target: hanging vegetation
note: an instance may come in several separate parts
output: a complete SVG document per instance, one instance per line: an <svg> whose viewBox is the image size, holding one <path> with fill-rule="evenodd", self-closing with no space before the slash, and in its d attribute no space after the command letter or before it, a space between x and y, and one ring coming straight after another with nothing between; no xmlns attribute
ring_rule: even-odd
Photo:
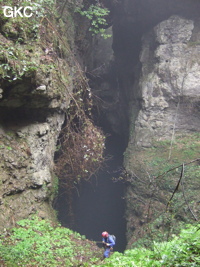
<svg viewBox="0 0 200 267"><path fill-rule="evenodd" d="M105 137L101 129L95 126L91 118L91 112L90 112L92 104L91 93L86 81L84 77L79 75L75 83L75 91L71 97L71 104L66 113L66 124L61 133L57 149L55 168L56 173L60 180L60 184L64 187L66 192L68 207L66 207L66 211L70 220L70 225L74 225L74 215L72 205L72 191L82 180L89 180L92 175L100 168L104 160L103 155L105 144Z"/></svg>
<svg viewBox="0 0 200 267"><path fill-rule="evenodd" d="M102 132L99 128L95 127L91 120L83 114L82 118L79 113L78 115L67 114L67 125L63 128L59 142L58 149L59 149L58 154L56 161L56 169L57 175L61 178L67 189L72 189L75 185L81 181L81 179L88 180L100 167L103 161L104 142L105 138Z"/></svg>

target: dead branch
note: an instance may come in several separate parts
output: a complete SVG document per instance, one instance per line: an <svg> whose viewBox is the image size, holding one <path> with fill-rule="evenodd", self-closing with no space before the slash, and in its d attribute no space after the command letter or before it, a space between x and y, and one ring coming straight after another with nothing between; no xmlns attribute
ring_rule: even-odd
<svg viewBox="0 0 200 267"><path fill-rule="evenodd" d="M170 205L172 198L173 200L174 195L178 189L182 178L184 174L184 163L180 166L182 166L181 174L177 184L170 199L169 200L166 206L166 210L167 210L169 205Z"/></svg>
<svg viewBox="0 0 200 267"><path fill-rule="evenodd" d="M181 183L183 195L185 202L187 205L189 210L196 221L198 221L198 219L192 210L186 197L184 187L183 181L184 175L183 176L183 177L180 183ZM184 162L183 164L183 174L184 172Z"/></svg>
<svg viewBox="0 0 200 267"><path fill-rule="evenodd" d="M197 161L200 161L199 157L198 159L196 159L184 164L183 162L181 165L180 165L170 169L160 176L158 177L162 177L171 171L180 167L182 167L181 174L177 184L172 194L172 195L169 200L166 206L166 210L167 210L175 194L178 189L180 184L181 184L181 181L184 176L184 166L187 165L191 164ZM196 218L190 208L189 208L195 219L196 221ZM187 201L186 202L187 204Z"/></svg>
<svg viewBox="0 0 200 267"><path fill-rule="evenodd" d="M182 167L182 164L179 165L174 167L168 170L155 178L156 179L164 177L166 174L180 167ZM184 163L185 167L187 165L189 165L195 162L200 161L200 158L198 158L196 159L191 161L187 163Z"/></svg>

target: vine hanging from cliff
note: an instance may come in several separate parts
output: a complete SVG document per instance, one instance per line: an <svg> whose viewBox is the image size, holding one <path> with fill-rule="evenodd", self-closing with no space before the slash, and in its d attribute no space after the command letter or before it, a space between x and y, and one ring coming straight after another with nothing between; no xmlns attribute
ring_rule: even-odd
<svg viewBox="0 0 200 267"><path fill-rule="evenodd" d="M72 205L72 190L83 180L89 180L92 175L100 168L104 160L103 154L105 145L105 138L101 129L95 126L90 116L90 111L92 103L89 99L90 94L90 89L84 86L81 90L76 90L72 96L71 104L66 114L66 125L62 129L58 145L58 151L56 157L55 167L56 173L60 179L60 183L67 193L67 201L68 205L66 209L72 227L74 224L74 215ZM83 79L81 85L84 81Z"/></svg>
<svg viewBox="0 0 200 267"><path fill-rule="evenodd" d="M88 180L101 166L104 160L103 154L105 146L105 137L101 129L95 126L92 117L91 112L92 104L91 91L84 76L77 72L77 75L74 79L74 91L71 95L71 103L66 113L66 122L61 133L58 145L58 150L56 158L56 173L62 180L64 185L67 190L70 190L83 179Z"/></svg>

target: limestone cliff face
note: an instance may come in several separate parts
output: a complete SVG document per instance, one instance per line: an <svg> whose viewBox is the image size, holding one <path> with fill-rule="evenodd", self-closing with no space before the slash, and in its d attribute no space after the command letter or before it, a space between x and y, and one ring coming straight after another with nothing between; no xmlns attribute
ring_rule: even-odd
<svg viewBox="0 0 200 267"><path fill-rule="evenodd" d="M171 204L170 209L173 219L165 213L167 203L175 188L181 172L181 166L163 176L161 174L170 169L180 165L184 162L189 162L199 157L200 110L200 26L199 22L172 15L170 18L161 22L151 31L143 36L140 56L141 70L140 75L134 86L134 97L130 106L132 117L129 144L125 156L125 166L129 174L130 185L127 191L127 213L129 245L141 237L148 238L161 232L163 239L166 228L171 232L176 231L176 227L182 222L188 222L195 221L199 216L198 200L200 193L198 184L199 172L199 164L189 165L184 174L185 186L175 196ZM183 199L184 189L189 204ZM137 108L134 104L139 101ZM146 223L150 224L147 230Z"/></svg>
<svg viewBox="0 0 200 267"><path fill-rule="evenodd" d="M1 13L0 38L0 45L1 49L0 62L0 174L0 229L13 226L17 220L28 217L29 215L37 213L41 217L54 219L56 217L52 208L52 201L58 189L58 179L54 173L54 155L60 131L65 119L65 113L69 105L73 88L73 77L75 70L75 66L73 73L72 68L75 64L69 45L73 46L75 32L72 24L68 25L65 21L66 30L61 29L61 23L55 20L55 14L51 15L51 24L43 19L43 24L39 24L38 17L33 16L33 20L19 19L5 19ZM56 22L57 31L54 29ZM70 17L68 10L67 17ZM54 30L52 37L52 29Z"/></svg>
<svg viewBox="0 0 200 267"><path fill-rule="evenodd" d="M41 216L47 218L53 218L54 216L51 206L51 202L58 186L58 182L54 174L54 156L57 140L63 123L65 118L64 110L69 104L70 98L69 94L63 95L62 90L58 90L58 80L53 80L51 70L48 74L48 78L44 75L37 73L27 82L23 79L9 88L6 87L6 84L2 84L2 97L0 101L0 112L1 116L0 133L0 156L1 160L0 185L0 209L1 213L0 218L0 227L9 227L19 220L37 212ZM72 89L72 84L69 83L69 93Z"/></svg>
<svg viewBox="0 0 200 267"><path fill-rule="evenodd" d="M198 24L194 30L194 21L188 20L176 16L172 16L167 20L162 22L155 27L154 31L143 37L143 46L140 58L142 65L141 77L138 86L139 93L142 99L142 106L135 124L135 145L146 147L151 146L153 138L159 139L170 138L172 134L172 130L175 128L177 132L200 131L199 116L199 106L200 92L199 77L200 71L199 58L200 54L199 31Z"/></svg>
<svg viewBox="0 0 200 267"><path fill-rule="evenodd" d="M50 198L53 193L54 180L53 179L53 157L57 139L64 117L56 113L46 117L45 122L36 122L32 123L31 121L23 123L10 123L5 125L1 125L1 198L1 227L8 227L15 223L18 220L39 211L39 215L43 217L53 217L52 210L51 212Z"/></svg>

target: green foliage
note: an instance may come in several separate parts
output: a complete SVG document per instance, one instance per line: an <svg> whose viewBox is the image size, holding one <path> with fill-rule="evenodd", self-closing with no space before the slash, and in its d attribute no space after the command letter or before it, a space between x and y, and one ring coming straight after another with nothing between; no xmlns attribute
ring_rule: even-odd
<svg viewBox="0 0 200 267"><path fill-rule="evenodd" d="M112 267L116 266L125 267L161 267L165 266L170 267L182 267L191 266L195 267L200 266L200 257L199 253L200 249L200 225L196 226L189 225L187 229L182 230L180 236L174 236L172 240L168 242L162 242L158 243L154 242L152 251L141 247L130 250L126 250L123 254L117 252L113 254L110 258L106 260L104 264L96 265L99 266Z"/></svg>
<svg viewBox="0 0 200 267"><path fill-rule="evenodd" d="M9 0L6 4L11 7L16 6L31 6L33 16L29 17L21 17L19 16L11 18L5 18L3 12L0 13L0 56L0 78L11 83L21 79L24 77L34 77L35 71L47 73L49 65L51 69L55 69L55 56L59 55L61 57L66 56L66 49L68 52L68 45L64 35L63 39L62 37L65 30L61 20L57 22L57 11L56 2L53 0L37 0L33 2ZM4 4L0 2L0 8Z"/></svg>
<svg viewBox="0 0 200 267"><path fill-rule="evenodd" d="M103 7L102 8L99 4L93 5L92 3L87 10L84 10L84 6L83 8L76 8L76 10L75 11L79 13L83 16L84 16L91 21L89 31L91 31L93 35L101 33L99 34L105 39L109 37L111 37L111 35L105 33L105 27L108 25L106 20L105 17L109 15L110 11L107 8Z"/></svg>
<svg viewBox="0 0 200 267"><path fill-rule="evenodd" d="M51 176L53 177L52 182L52 194L51 198L52 200L56 197L54 196L57 196L59 188L59 178L54 174Z"/></svg>
<svg viewBox="0 0 200 267"><path fill-rule="evenodd" d="M84 256L87 260L92 257L91 248L89 245L89 249L83 247L85 237L83 237L79 234L69 229L60 227L61 226L54 227L48 222L44 220L41 220L36 217L35 218L22 220L17 223L18 227L13 229L9 236L8 233L0 235L0 245L1 257L5 262L6 266L76 266L76 264Z"/></svg>
<svg viewBox="0 0 200 267"><path fill-rule="evenodd" d="M95 246L92 242L85 239L85 237L69 229L60 226L54 227L48 222L34 217L31 219L25 219L18 222L18 227L14 228L10 233L6 231L0 235L0 242L1 260L4 260L4 266L66 266L84 266L90 267L94 266L121 267L161 267L165 266L170 267L182 267L191 266L196 267L200 265L200 258L199 254L200 248L200 225L188 225L187 228L182 230L179 236L174 236L169 242L153 242L152 250L142 247L126 250L123 254L115 251L110 258L101 261L102 254L102 250L91 250Z"/></svg>
<svg viewBox="0 0 200 267"><path fill-rule="evenodd" d="M0 20L4 22L2 26L1 31L5 37L10 38L8 39L14 40L20 43L24 43L28 39L33 39L33 40L38 37L39 29L41 24L41 20L45 17L48 16L54 12L55 12L55 1L53 0L37 0L33 2L31 1L22 1L18 0L14 1L15 0L9 0L6 4L7 6L11 6L11 7L15 6L24 7L28 6L32 8L32 14L34 14L30 17L21 17L19 16L11 18L5 18L3 13L4 12L0 13ZM2 6L5 4L1 3L0 4Z"/></svg>
<svg viewBox="0 0 200 267"><path fill-rule="evenodd" d="M53 0L39 0L32 2L22 1L16 0L18 1L9 0L6 4L11 7L16 6L31 6L33 17L21 17L19 16L11 18L5 18L3 12L0 13L0 21L2 21L0 28L1 35L0 54L0 76L1 78L10 82L21 79L23 75L29 76L33 74L38 68L38 62L37 62L31 58L31 53L33 49L33 43L39 36L39 32L41 24L41 20L50 13L50 8L54 9L53 8ZM1 1L0 6L1 7L4 5ZM35 59L37 56L37 52L35 51ZM48 8L44 6L48 4Z"/></svg>
<svg viewBox="0 0 200 267"><path fill-rule="evenodd" d="M131 156L130 165L130 176L124 179L131 183L131 188L127 192L127 204L128 210L127 215L130 229L134 229L140 227L141 231L129 231L128 238L134 246L139 244L150 247L153 240L158 242L163 240L167 241L172 234L177 234L180 228L185 224L193 223L200 215L199 205L200 189L199 184L200 170L198 161L193 162L193 160L198 159L200 146L199 139L199 133L177 134L171 150L171 156L169 159L169 153L171 146L171 141L167 140L155 141L152 147L135 151ZM168 206L166 211L166 207L176 187L180 177L183 163L184 163L184 174L180 184ZM137 224L137 219L129 219L136 216L141 225Z"/></svg>
<svg viewBox="0 0 200 267"><path fill-rule="evenodd" d="M0 67L0 74L2 78L7 80L10 82L21 78L24 74L29 75L38 69L38 67L36 63L29 60L31 59L27 58L25 52L29 53L26 49L24 52L20 46L15 46L10 43L2 43L0 46L0 60L1 58Z"/></svg>

